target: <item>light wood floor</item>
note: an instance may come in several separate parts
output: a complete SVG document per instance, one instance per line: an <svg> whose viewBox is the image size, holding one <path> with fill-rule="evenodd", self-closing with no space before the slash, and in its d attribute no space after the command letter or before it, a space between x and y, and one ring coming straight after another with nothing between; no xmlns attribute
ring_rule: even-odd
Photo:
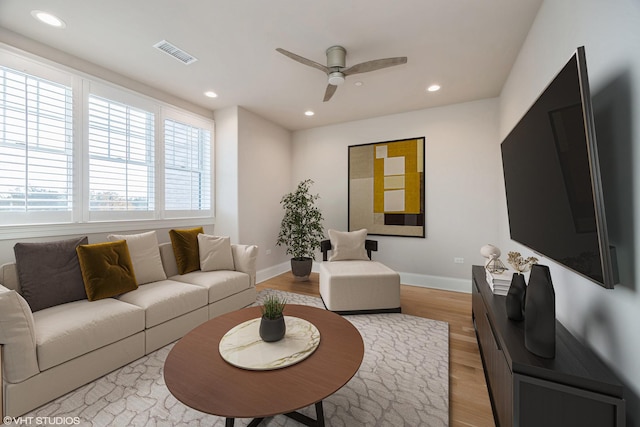
<svg viewBox="0 0 640 427"><path fill-rule="evenodd" d="M402 313L449 322L450 374L450 427L483 426L495 427L480 356L471 317L471 294L437 290L413 286L401 285L401 303ZM308 282L297 282L290 273L286 273L258 284L257 289L269 288L315 296L319 296L318 275L313 273Z"/></svg>

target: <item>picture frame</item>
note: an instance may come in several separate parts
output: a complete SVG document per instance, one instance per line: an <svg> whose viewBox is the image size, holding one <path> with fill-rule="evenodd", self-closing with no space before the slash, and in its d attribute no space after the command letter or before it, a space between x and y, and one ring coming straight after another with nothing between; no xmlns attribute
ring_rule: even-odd
<svg viewBox="0 0 640 427"><path fill-rule="evenodd" d="M348 227L350 231L366 228L371 235L381 235L426 238L425 195L425 137L412 138L378 142L348 146Z"/></svg>

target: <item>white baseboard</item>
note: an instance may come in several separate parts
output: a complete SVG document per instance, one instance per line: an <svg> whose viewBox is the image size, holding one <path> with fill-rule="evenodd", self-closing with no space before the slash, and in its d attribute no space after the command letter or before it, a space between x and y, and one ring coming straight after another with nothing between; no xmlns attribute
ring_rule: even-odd
<svg viewBox="0 0 640 427"><path fill-rule="evenodd" d="M422 287L436 289L467 293L471 293L471 278L467 279L452 278L448 277L416 274L400 272L400 278L402 284Z"/></svg>
<svg viewBox="0 0 640 427"><path fill-rule="evenodd" d="M438 276L426 275L400 272L401 284L444 290L467 293L471 293L471 278L467 279L462 279ZM290 263L289 261L257 271L257 284L267 280L284 273L290 271ZM318 262L314 261L312 271L317 273L319 264Z"/></svg>
<svg viewBox="0 0 640 427"><path fill-rule="evenodd" d="M256 282L259 283L270 279L291 270L290 262L289 261L259 270L256 273Z"/></svg>

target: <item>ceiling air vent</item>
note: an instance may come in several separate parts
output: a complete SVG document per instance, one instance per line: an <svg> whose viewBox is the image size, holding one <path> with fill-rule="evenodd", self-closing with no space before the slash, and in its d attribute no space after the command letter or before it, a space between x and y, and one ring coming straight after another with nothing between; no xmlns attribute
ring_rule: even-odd
<svg viewBox="0 0 640 427"><path fill-rule="evenodd" d="M152 46L158 49L173 57L186 65L188 65L198 60L188 53L167 41L163 40Z"/></svg>

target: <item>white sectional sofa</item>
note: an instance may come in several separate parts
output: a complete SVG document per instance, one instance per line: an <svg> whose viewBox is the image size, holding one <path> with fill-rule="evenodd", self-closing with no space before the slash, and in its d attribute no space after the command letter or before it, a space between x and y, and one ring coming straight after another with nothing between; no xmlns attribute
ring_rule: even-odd
<svg viewBox="0 0 640 427"><path fill-rule="evenodd" d="M256 301L255 278L255 260L258 247L251 245L231 245L235 270L196 271L180 275L171 243L161 243L158 249L167 278L138 286L135 290L114 297L91 301L84 299L46 308L32 312L25 300L19 296L21 289L15 262L0 266L0 342L2 350L3 394L3 411L5 416L17 417L176 340L198 325L214 317L251 304Z"/></svg>

